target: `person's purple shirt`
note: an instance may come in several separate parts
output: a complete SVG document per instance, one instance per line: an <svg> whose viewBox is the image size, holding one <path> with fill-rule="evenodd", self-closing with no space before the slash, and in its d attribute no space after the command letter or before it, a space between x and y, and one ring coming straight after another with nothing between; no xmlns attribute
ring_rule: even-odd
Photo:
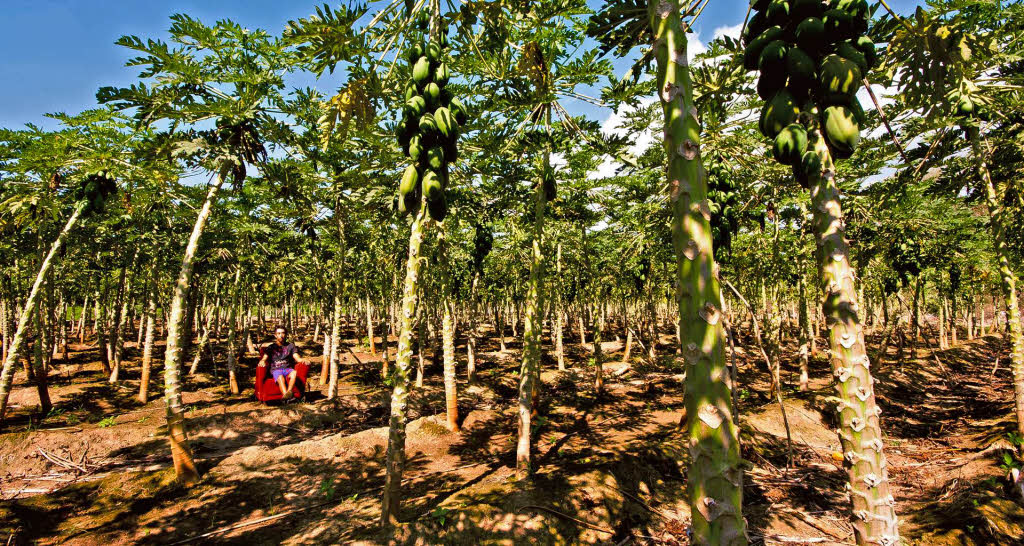
<svg viewBox="0 0 1024 546"><path fill-rule="evenodd" d="M282 346L274 342L269 344L265 350L265 354L267 355L271 370L275 370L292 368L295 360L294 356L297 351L295 344L289 342Z"/></svg>

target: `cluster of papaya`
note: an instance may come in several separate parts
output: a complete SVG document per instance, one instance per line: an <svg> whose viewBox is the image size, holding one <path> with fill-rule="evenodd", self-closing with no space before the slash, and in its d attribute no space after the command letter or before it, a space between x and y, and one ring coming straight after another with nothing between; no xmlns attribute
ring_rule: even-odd
<svg viewBox="0 0 1024 546"><path fill-rule="evenodd" d="M984 106L980 99L979 90L978 86L969 80L965 80L962 85L951 93L950 102L955 105L953 113L954 116L972 119L980 119L986 121L990 120L989 111Z"/></svg>
<svg viewBox="0 0 1024 546"><path fill-rule="evenodd" d="M448 44L446 34L441 33L437 40L423 41L422 33L427 27L427 17L422 13L415 24L421 35L414 38L406 53L410 78L405 87L405 103L402 120L397 124L396 134L405 154L412 162L404 171L399 189L398 210L403 213L418 211L421 195L425 195L429 214L435 221L443 221L447 214L448 206L445 193L448 185L448 165L457 159L459 129L466 121L466 110L462 103L446 89L451 74L443 58L444 50Z"/></svg>
<svg viewBox="0 0 1024 546"><path fill-rule="evenodd" d="M869 8L866 0L753 0L752 8L754 12L743 33L745 69L761 71L756 91L766 102L760 118L760 130L765 136L774 139L773 154L780 163L793 166L808 174L820 169L818 154L808 153L808 125L817 119L834 157L847 159L859 143L860 124L864 122L864 111L855 96L863 77L878 61L872 39L864 35L868 25Z"/></svg>
<svg viewBox="0 0 1024 546"><path fill-rule="evenodd" d="M74 195L76 201L83 202L87 202L83 214L101 213L105 209L105 205L109 197L113 195L117 192L117 185L115 180L105 171L101 171L87 175L81 182Z"/></svg>
<svg viewBox="0 0 1024 546"><path fill-rule="evenodd" d="M732 236L739 230L739 218L737 213L738 197L737 187L732 178L732 172L718 153L712 155L705 164L707 175L708 200L711 216L710 221L716 260L720 262L725 260L731 251Z"/></svg>

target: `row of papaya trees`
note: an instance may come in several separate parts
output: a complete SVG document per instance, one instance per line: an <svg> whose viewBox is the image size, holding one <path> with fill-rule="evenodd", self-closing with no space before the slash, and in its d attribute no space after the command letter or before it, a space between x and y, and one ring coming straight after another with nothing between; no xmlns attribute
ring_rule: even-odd
<svg viewBox="0 0 1024 546"><path fill-rule="evenodd" d="M523 480L534 471L532 431L543 351L552 351L564 369L567 343L584 343L597 395L604 387L603 362L636 358L685 369L688 490L695 543L745 544L736 373L726 362L727 339L764 346L777 396L786 380L806 389L816 353L827 360L835 386L856 540L860 544L898 544L898 524L887 482L882 427L870 377L894 345L922 337L944 348L997 327L1011 340L1018 431L1024 435L1024 352L1015 284L1021 261L1021 61L1021 6L939 0L906 16L862 1L756 0L746 15L741 35L716 37L698 55L690 42L706 3L610 1L595 12L582 1L463 4L424 0L321 9L273 34L225 20L211 26L186 15L173 15L167 40L124 36L116 44L132 51L139 82L97 91L98 107L75 115L51 114L44 126L0 130L3 369L0 375L0 420L20 370L38 389L42 416L50 409L46 377L72 344L92 339L111 383L129 362L128 340L141 347L140 401L148 401L151 374L162 373L170 449L180 481L198 482L181 401L182 373L220 367L232 394L244 389L236 355L261 341L265 326L279 320L324 349L320 382L334 397L345 328L356 331L385 362L381 381L392 389L382 524L394 525L400 507L408 392L421 385L425 352L443 364L448 420L457 429L457 374L474 378L478 340L521 341L516 469ZM799 348L800 374L790 379L781 375L782 346L791 338ZM336 94L290 84L305 73L338 86ZM625 355L602 354L602 340L621 338ZM162 367L153 363L156 338L166 340ZM634 63L622 79L612 70L618 57ZM464 342L466 371L457 370L456 347ZM602 125L593 112L614 113L615 124ZM878 347L868 345L864 328L878 332Z"/></svg>

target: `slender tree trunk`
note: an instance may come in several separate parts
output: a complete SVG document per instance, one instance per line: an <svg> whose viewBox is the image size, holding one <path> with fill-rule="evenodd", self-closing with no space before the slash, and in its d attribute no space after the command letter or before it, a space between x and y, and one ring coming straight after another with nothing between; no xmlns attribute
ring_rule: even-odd
<svg viewBox="0 0 1024 546"><path fill-rule="evenodd" d="M368 344L371 354L376 355L375 336L373 318L373 308L368 291L366 295L366 320L368 336Z"/></svg>
<svg viewBox="0 0 1024 546"><path fill-rule="evenodd" d="M443 370L447 418L447 424L450 431L459 432L458 417L458 402L454 336L453 303L445 293L443 307L443 326L444 366Z"/></svg>
<svg viewBox="0 0 1024 546"><path fill-rule="evenodd" d="M687 427L690 440L690 461L687 478L694 544L746 545L745 523L741 513L742 495L742 476L738 430L734 423L730 381L725 358L721 289L713 254L706 180L699 153L699 113L695 108L687 58L687 38L680 20L680 7L677 0L653 0L647 5L654 39L653 49L657 62L656 83L664 114L665 150L668 158L667 175L672 213L672 239L675 252L675 272L679 340L687 367L685 380Z"/></svg>
<svg viewBox="0 0 1024 546"><path fill-rule="evenodd" d="M555 348L559 371L566 371L564 357L563 334L563 314L562 291L560 287L555 286L555 308L554 312L555 316L555 325L554 329L555 339ZM557 278L562 279L562 245L558 242L556 253L556 266Z"/></svg>
<svg viewBox="0 0 1024 546"><path fill-rule="evenodd" d="M798 311L799 317L798 325L799 335L799 352L800 366L799 389L802 393L808 391L809 377L810 338L809 334L810 329L808 311L808 299L806 295L804 276L802 272L799 274L798 283L799 307Z"/></svg>
<svg viewBox="0 0 1024 546"><path fill-rule="evenodd" d="M519 375L518 422L516 460L516 475L521 479L532 473L531 460L532 435L531 420L534 407L534 394L537 389L535 383L539 377L541 350L541 335L542 325L544 261L542 246L545 208L547 203L541 177L537 178L534 189L534 209L532 241L532 257L527 295L522 362ZM541 173L550 168L550 147L545 153Z"/></svg>
<svg viewBox="0 0 1024 546"><path fill-rule="evenodd" d="M812 174L810 180L814 232L816 240L821 286L825 294L821 310L829 325L829 348L839 401L840 439L849 480L848 484L852 503L851 518L856 542L861 545L874 544L896 544L900 543L894 499L890 493L878 409L875 399L854 285L855 273L849 261L849 246L844 237L844 226L834 166L819 128L809 134L809 148L821 158L822 172Z"/></svg>
<svg viewBox="0 0 1024 546"><path fill-rule="evenodd" d="M105 301L108 294L109 287L105 287L101 295L98 291L95 312L95 326L94 330L96 334L100 360L104 373L109 377L112 371L110 364L109 354L107 344L106 324L107 312L107 306L100 302Z"/></svg>
<svg viewBox="0 0 1024 546"><path fill-rule="evenodd" d="M479 276L479 272L474 275L471 288L470 299L468 304L467 347L467 382L471 384L475 382L476 370L476 362L475 358L476 352L478 320L477 295Z"/></svg>
<svg viewBox="0 0 1024 546"><path fill-rule="evenodd" d="M180 270L174 289L167 329L167 343L165 353L164 375L165 379L165 400L168 436L174 466L177 478L183 484L190 487L198 482L199 476L188 441L182 397L180 376L183 354L183 335L186 309L193 273L193 264L199 241L211 213L218 193L228 169L225 164L214 183L209 188L206 198L197 218L184 253Z"/></svg>
<svg viewBox="0 0 1024 546"><path fill-rule="evenodd" d="M992 234L998 265L1000 284L1007 313L1007 323L1011 348L1011 360L1010 365L1014 384L1015 408L1018 435L1024 436L1024 334L1021 329L1021 320L1016 291L1016 279L1010 264L1008 247L1005 239L1006 211L1002 204L1002 200L997 192L983 154L977 126L968 127L976 169L986 192L986 200L989 212Z"/></svg>
<svg viewBox="0 0 1024 546"><path fill-rule="evenodd" d="M85 329L86 319L88 312L89 300L89 296L87 293L83 303L80 321L79 320L77 331L79 345L84 345L85 341Z"/></svg>
<svg viewBox="0 0 1024 546"><path fill-rule="evenodd" d="M238 349L237 316L241 284L242 265L238 264L236 267L235 275L232 287L232 292L229 313L227 356L227 361L229 388L232 395L238 395L240 391L237 379L237 361Z"/></svg>
<svg viewBox="0 0 1024 546"><path fill-rule="evenodd" d="M50 250L41 263L38 273L23 307L17 328L11 341L0 375L0 426L3 423L13 380L14 369L17 361L24 352L27 332L32 315L32 310L36 307L44 281L52 266L54 257L59 252L71 230L83 214L86 204L82 202L77 204L65 225L51 246Z"/></svg>
<svg viewBox="0 0 1024 546"><path fill-rule="evenodd" d="M401 483L406 458L405 449L407 414L407 399L409 394L411 361L412 357L411 344L418 303L418 292L421 264L420 249L424 234L430 222L426 212L427 206L424 197L420 207L412 222L409 243L409 252L406 264L406 273L403 289L402 310L396 360L392 376L393 388L391 398L388 442L386 456L386 470L385 483L382 501L381 522L384 526L397 525L402 494Z"/></svg>
<svg viewBox="0 0 1024 546"><path fill-rule="evenodd" d="M143 404L147 404L149 399L149 386L151 373L152 355L155 341L156 329L156 307L158 296L157 274L157 269L153 268L150 281L149 294L145 316L146 330L143 353L141 371L140 391L138 397L139 401Z"/></svg>

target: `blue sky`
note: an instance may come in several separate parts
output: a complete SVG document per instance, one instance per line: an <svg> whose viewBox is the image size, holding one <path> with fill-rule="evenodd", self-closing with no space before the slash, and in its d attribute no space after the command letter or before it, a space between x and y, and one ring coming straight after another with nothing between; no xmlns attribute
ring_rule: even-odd
<svg viewBox="0 0 1024 546"><path fill-rule="evenodd" d="M206 2L190 1L98 0L3 0L3 16L0 20L0 73L5 83L0 88L0 127L18 127L29 122L52 126L42 115L48 112L64 111L72 113L95 106L95 92L101 86L130 84L135 78L138 69L124 67L124 62L131 56L128 50L114 45L114 41L122 35L131 34L146 38L164 38L171 14L185 13L211 23L218 19L229 18L249 28L263 28L276 33L281 31L288 20L307 16L313 12L316 2L269 0L210 0ZM706 43L716 30L741 23L746 11L745 0L712 0L696 24L699 38ZM899 13L907 13L920 2L913 0L895 0L889 4ZM322 87L330 92L337 84L329 76L322 81ZM590 1L597 8L601 1Z"/></svg>

